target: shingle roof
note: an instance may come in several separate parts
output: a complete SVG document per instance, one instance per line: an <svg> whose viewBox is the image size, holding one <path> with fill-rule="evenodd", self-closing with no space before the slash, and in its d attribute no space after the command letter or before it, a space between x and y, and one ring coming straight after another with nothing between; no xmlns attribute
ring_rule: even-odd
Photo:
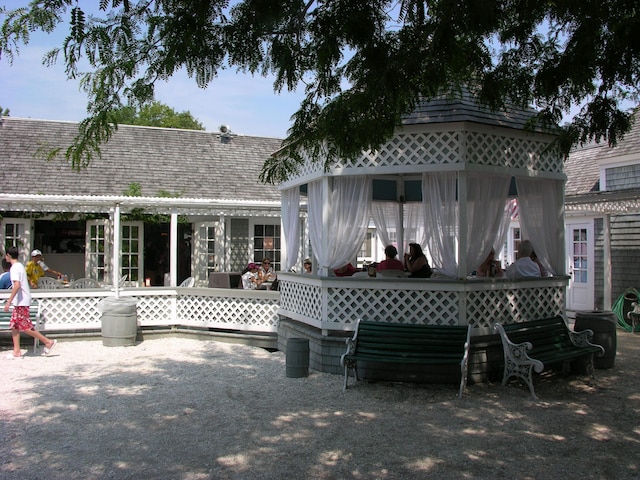
<svg viewBox="0 0 640 480"><path fill-rule="evenodd" d="M265 161L282 144L280 139L245 136L234 136L227 142L217 133L199 131L120 125L111 140L101 147L102 156L93 160L88 167L78 172L71 169L63 154L77 133L78 123L2 117L0 125L0 154L3 165L0 175L1 191L26 194L123 195L132 183L140 183L143 196L153 197L164 191L185 198L280 201L280 194L277 187L260 183L258 175ZM38 149L48 150L61 147L62 154L48 162L38 153Z"/></svg>
<svg viewBox="0 0 640 480"><path fill-rule="evenodd" d="M529 120L538 113L534 110L511 106L505 111L492 111L488 107L481 105L466 88L460 92L451 94L419 103L412 113L405 115L402 120L403 125L461 122L470 122L517 129L523 129Z"/></svg>
<svg viewBox="0 0 640 480"><path fill-rule="evenodd" d="M596 160L601 160L633 156L640 156L640 123L635 123L630 130L618 143L615 147L610 147L606 142L579 147L572 151L565 163L565 172L568 178L565 190L565 195L580 195L600 191L599 180L599 167Z"/></svg>

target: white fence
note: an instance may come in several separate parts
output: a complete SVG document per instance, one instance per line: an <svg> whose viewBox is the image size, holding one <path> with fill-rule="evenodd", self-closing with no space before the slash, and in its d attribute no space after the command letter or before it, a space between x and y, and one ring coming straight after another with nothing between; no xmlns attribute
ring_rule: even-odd
<svg viewBox="0 0 640 480"><path fill-rule="evenodd" d="M142 327L180 326L184 327L209 328L258 333L276 333L277 328L279 301L280 297L279 292L231 289L189 288L127 288L119 291L120 298L134 298L137 302L137 324ZM60 289L58 290L32 290L32 296L39 301L45 330L66 331L89 331L101 328L101 302L106 298L114 298L116 292L106 289L96 289L78 290ZM3 292L0 297L4 301L9 295Z"/></svg>

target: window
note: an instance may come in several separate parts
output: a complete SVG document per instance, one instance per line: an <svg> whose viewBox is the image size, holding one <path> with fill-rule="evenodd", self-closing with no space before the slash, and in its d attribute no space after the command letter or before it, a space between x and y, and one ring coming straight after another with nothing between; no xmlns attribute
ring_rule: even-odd
<svg viewBox="0 0 640 480"><path fill-rule="evenodd" d="M516 262L518 249L521 241L521 233L519 227L513 227L512 230L512 250L510 253L510 264Z"/></svg>
<svg viewBox="0 0 640 480"><path fill-rule="evenodd" d="M260 262L265 258L271 259L273 269L277 271L281 270L281 229L280 224L254 224L253 246L255 262Z"/></svg>
<svg viewBox="0 0 640 480"><path fill-rule="evenodd" d="M358 266L362 266L366 263L374 262L375 237L375 228L368 228L364 241L362 245L358 254L357 260Z"/></svg>
<svg viewBox="0 0 640 480"><path fill-rule="evenodd" d="M29 247L30 233L30 220L20 219L12 219L6 218L3 223L3 227L1 231L4 249L2 253L6 253L7 248L11 246L18 246L20 257L20 261L24 263L30 259L30 251Z"/></svg>
<svg viewBox="0 0 640 480"><path fill-rule="evenodd" d="M127 275L130 282L137 282L141 280L142 264L142 253L141 248L143 244L142 234L143 230L142 223L123 223L122 230L122 235L121 242L122 248L121 263L121 275Z"/></svg>
<svg viewBox="0 0 640 480"><path fill-rule="evenodd" d="M577 283L588 283L588 254L587 233L587 229L573 229L572 252L572 261L573 281Z"/></svg>
<svg viewBox="0 0 640 480"><path fill-rule="evenodd" d="M87 244L89 249L86 255L87 268L86 269L89 277L101 282L108 280L108 275L107 266L109 253L107 249L109 243L106 240L106 227L105 222L95 221L89 221L87 224Z"/></svg>

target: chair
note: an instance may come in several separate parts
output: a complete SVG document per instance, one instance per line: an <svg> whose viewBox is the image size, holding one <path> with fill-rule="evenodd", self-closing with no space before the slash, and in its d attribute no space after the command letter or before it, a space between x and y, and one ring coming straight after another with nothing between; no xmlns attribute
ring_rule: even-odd
<svg viewBox="0 0 640 480"><path fill-rule="evenodd" d="M38 283L38 288L40 289L49 290L60 289L61 287L61 283L56 280L52 278L42 276L44 277L39 278Z"/></svg>
<svg viewBox="0 0 640 480"><path fill-rule="evenodd" d="M125 274L119 279L118 286L120 288L124 287L128 276L129 275Z"/></svg>
<svg viewBox="0 0 640 480"><path fill-rule="evenodd" d="M190 288L194 286L195 284L195 278L190 276L191 277L187 277L179 286L180 287L185 287Z"/></svg>
<svg viewBox="0 0 640 480"><path fill-rule="evenodd" d="M101 288L100 284L97 280L90 278L81 278L70 283L69 288L76 289L97 288Z"/></svg>

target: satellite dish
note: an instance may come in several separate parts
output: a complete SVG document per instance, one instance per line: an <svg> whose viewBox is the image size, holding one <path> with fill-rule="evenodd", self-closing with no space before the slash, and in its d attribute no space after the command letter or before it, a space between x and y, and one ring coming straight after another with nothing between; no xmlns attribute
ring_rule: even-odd
<svg viewBox="0 0 640 480"><path fill-rule="evenodd" d="M223 125L225 124L221 125L220 124L219 129L220 133L225 134L230 132L230 128L229 125Z"/></svg>

